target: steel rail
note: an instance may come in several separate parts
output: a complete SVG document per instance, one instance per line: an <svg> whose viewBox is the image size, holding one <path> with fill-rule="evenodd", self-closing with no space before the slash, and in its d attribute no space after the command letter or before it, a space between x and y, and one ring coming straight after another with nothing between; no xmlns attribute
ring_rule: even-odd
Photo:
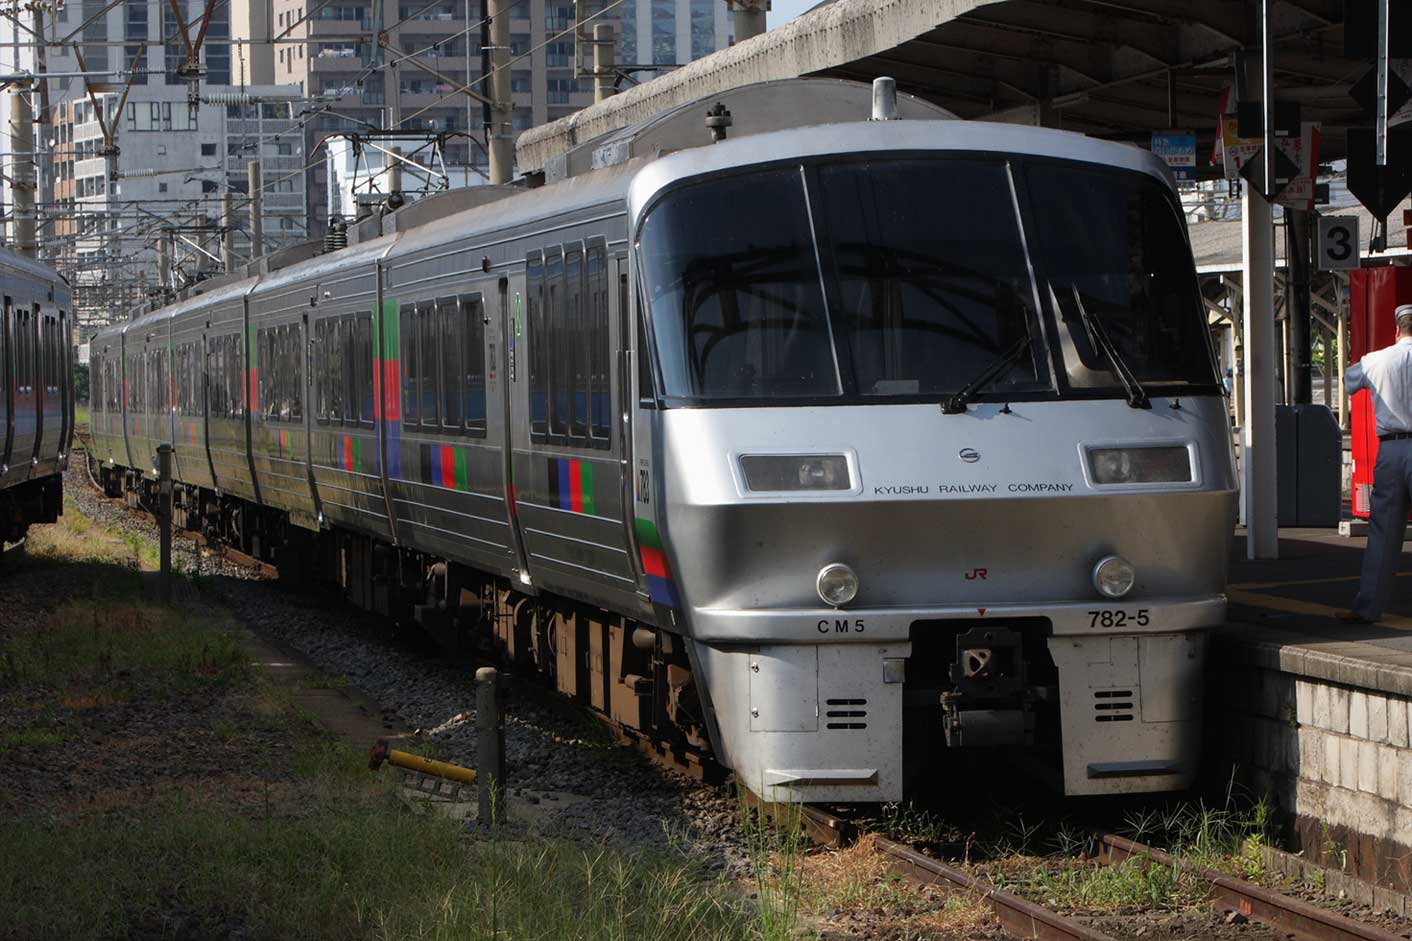
<svg viewBox="0 0 1412 941"><path fill-rule="evenodd" d="M998 888L983 880L904 845L876 835L875 844L899 873L918 882L943 886L967 892L985 902L995 914L1002 928L1014 936L1039 941L1113 941L1111 936L1044 907ZM806 805L802 812L804 826L816 840L838 846L857 834L854 824L818 808Z"/></svg>
<svg viewBox="0 0 1412 941"><path fill-rule="evenodd" d="M1127 838L1095 831L1099 858L1106 862L1117 862L1136 857L1146 858L1157 864L1178 868L1205 881L1214 905L1225 911L1232 911L1311 941L1407 941L1400 936L1321 908L1300 899L1284 895L1239 878L1221 873Z"/></svg>
<svg viewBox="0 0 1412 941"><path fill-rule="evenodd" d="M213 541L200 532L183 528L179 529L173 526L174 538L188 538L199 546L204 546L222 559L256 571L264 578L278 578L278 569L273 565L226 544ZM155 525L158 521L156 515L146 508L130 506L123 498L109 497L95 479L88 461L89 448L84 447L86 471L92 486L99 498Z"/></svg>

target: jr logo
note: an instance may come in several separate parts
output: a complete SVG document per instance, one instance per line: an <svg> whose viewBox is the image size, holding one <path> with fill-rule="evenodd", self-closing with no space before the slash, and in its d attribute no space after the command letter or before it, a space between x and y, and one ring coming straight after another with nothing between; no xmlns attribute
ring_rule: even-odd
<svg viewBox="0 0 1412 941"><path fill-rule="evenodd" d="M976 568L964 574L965 580L987 580L988 576L988 569L984 568Z"/></svg>

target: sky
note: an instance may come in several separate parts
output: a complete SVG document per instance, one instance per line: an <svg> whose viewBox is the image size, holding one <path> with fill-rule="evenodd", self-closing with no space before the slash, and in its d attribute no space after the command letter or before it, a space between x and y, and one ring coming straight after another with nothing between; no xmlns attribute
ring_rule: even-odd
<svg viewBox="0 0 1412 941"><path fill-rule="evenodd" d="M772 29L787 22L817 4L819 0L772 0L772 9L767 15L767 27Z"/></svg>

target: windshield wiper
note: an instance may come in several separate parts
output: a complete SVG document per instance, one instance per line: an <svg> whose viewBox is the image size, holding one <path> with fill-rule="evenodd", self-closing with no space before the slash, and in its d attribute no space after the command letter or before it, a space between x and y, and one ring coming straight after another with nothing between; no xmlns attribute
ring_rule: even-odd
<svg viewBox="0 0 1412 941"><path fill-rule="evenodd" d="M1004 373L1019 356L1030 349L1032 344L1032 337L1027 333L1017 340L1008 348L985 370L960 390L946 399L941 407L945 414L961 414L966 412L969 401L982 389Z"/></svg>
<svg viewBox="0 0 1412 941"><path fill-rule="evenodd" d="M1151 405L1149 397L1135 376L1120 357L1102 321L1088 312L1082 301L1076 284L1070 286L1078 311L1087 331L1110 361L1127 394L1129 407L1141 409L1150 409Z"/></svg>

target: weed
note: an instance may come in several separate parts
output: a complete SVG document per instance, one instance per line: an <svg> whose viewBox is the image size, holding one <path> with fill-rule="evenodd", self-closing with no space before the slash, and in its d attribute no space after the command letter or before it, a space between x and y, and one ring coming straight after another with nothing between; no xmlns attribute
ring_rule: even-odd
<svg viewBox="0 0 1412 941"><path fill-rule="evenodd" d="M7 751L20 749L39 750L54 748L63 744L65 740L64 735L58 730L36 725L0 733L0 755L4 755Z"/></svg>
<svg viewBox="0 0 1412 941"><path fill-rule="evenodd" d="M801 861L806 844L802 823L802 812L798 804L768 804L762 801L751 801L742 785L739 792L741 831L746 841L751 874L758 904L759 934L762 941L793 941L800 914L802 883Z"/></svg>
<svg viewBox="0 0 1412 941"><path fill-rule="evenodd" d="M888 803L882 806L880 824L881 830L896 840L909 843L939 843L951 832L951 828L933 812L916 806L912 801Z"/></svg>
<svg viewBox="0 0 1412 941"><path fill-rule="evenodd" d="M74 698L127 699L136 691L166 697L200 686L236 684L249 678L248 661L225 625L139 604L70 602L50 612L35 630L15 638L7 653L7 669L16 684L66 686Z"/></svg>

